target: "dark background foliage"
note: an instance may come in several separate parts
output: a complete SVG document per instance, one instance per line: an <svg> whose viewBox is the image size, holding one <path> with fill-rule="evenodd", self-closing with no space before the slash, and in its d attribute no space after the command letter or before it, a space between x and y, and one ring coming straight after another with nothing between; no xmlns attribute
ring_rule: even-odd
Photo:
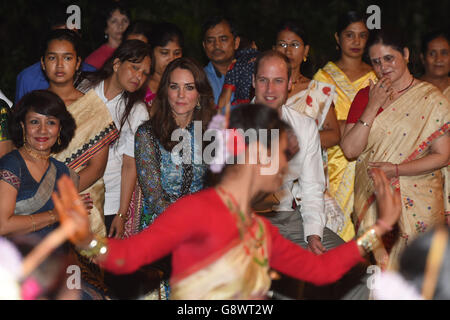
<svg viewBox="0 0 450 320"><path fill-rule="evenodd" d="M273 27L284 19L296 19L303 24L310 38L312 49L309 64L310 73L314 72L329 60L336 58L335 42L333 36L338 15L349 10L357 10L364 13L369 5L375 4L381 7L382 24L393 24L399 29L407 33L408 44L413 53L411 69L420 74L420 65L417 61L421 35L436 28L450 29L450 0L388 0L384 1L368 0L195 0L120 0L130 8L132 19L145 19L151 22L168 21L177 24L185 33L185 54L193 57L203 63L207 63L201 45L202 36L200 31L202 22L207 16L220 13L232 17L235 21L239 31L248 38L254 39L261 50L270 49L273 43L274 35ZM57 10L65 10L69 5L76 4L81 8L81 29L87 53L91 52L104 42L102 26L103 22L100 13L106 2L97 0L0 0L0 36L2 47L0 55L0 88L10 99L14 99L15 83L16 75L24 68L38 61L40 54L40 43L49 26L48 18Z"/></svg>

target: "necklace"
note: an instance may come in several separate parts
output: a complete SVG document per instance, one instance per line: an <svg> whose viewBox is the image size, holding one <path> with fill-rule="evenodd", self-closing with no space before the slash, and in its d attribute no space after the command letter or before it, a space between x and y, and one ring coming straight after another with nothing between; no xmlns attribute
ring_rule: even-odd
<svg viewBox="0 0 450 320"><path fill-rule="evenodd" d="M237 208L240 219L238 222L238 228L240 237L243 241L243 248L247 256L252 256L253 261L257 264L262 267L268 267L268 262L266 246L266 239L265 229L263 223L260 219L256 219L257 224L251 225L251 220L246 225L245 220L245 215L240 209L236 200L232 194L226 191L222 187L217 186L217 190L218 190L229 198L235 207ZM231 212L231 203L227 204Z"/></svg>
<svg viewBox="0 0 450 320"><path fill-rule="evenodd" d="M409 85L405 88L399 91L397 91L397 93L401 93L405 91L410 88L414 81L415 80L413 76L412 79L412 80Z"/></svg>
<svg viewBox="0 0 450 320"><path fill-rule="evenodd" d="M35 151L26 143L25 142L23 146L25 151L32 157L36 159L44 160L48 160L50 156L50 154L46 155L43 155Z"/></svg>
<svg viewBox="0 0 450 320"><path fill-rule="evenodd" d="M292 81L292 84L291 91L294 91L295 87L296 84L299 83L302 78L304 78L304 76L300 74L298 78L294 81Z"/></svg>
<svg viewBox="0 0 450 320"><path fill-rule="evenodd" d="M231 200L232 204L232 206L230 206L230 204L228 204L229 209L231 210L231 207L234 206L235 207L240 218L243 223L245 224L246 216L240 208L236 200L232 194L224 190L222 187L218 186L217 185L217 189Z"/></svg>

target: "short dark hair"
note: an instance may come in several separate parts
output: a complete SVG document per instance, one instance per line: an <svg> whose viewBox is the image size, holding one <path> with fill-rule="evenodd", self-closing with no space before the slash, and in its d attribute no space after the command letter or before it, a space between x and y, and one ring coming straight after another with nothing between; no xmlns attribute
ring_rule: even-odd
<svg viewBox="0 0 450 320"><path fill-rule="evenodd" d="M278 111L263 104L256 103L254 104L244 104L239 106L231 111L229 121L228 127L232 129L242 129L244 132L249 129L255 129L258 133L261 128L262 129L270 130L277 129L283 132L290 128L289 125L280 118ZM267 139L268 146L270 146L271 139ZM247 140L245 144L249 144Z"/></svg>
<svg viewBox="0 0 450 320"><path fill-rule="evenodd" d="M23 131L21 123L25 123L25 117L28 112L32 111L43 115L55 117L60 120L60 138L61 144L55 143L51 148L51 153L59 153L67 147L75 134L76 124L74 119L67 109L62 99L54 93L46 90L35 90L25 95L17 104L13 106L9 123L9 131L14 145L18 148L22 147L24 143L23 138Z"/></svg>
<svg viewBox="0 0 450 320"><path fill-rule="evenodd" d="M399 52L403 55L404 54L403 50L407 47L406 38L404 32L398 30L398 29L391 26L387 26L383 28L375 30L370 33L369 39L367 43L367 50L369 50L373 45L380 44L391 47L393 49Z"/></svg>
<svg viewBox="0 0 450 320"><path fill-rule="evenodd" d="M294 20L285 20L278 25L276 31L276 37L281 32L285 30L291 31L301 38L304 43L305 46L310 44L309 43L309 39L306 32L305 33L304 27Z"/></svg>
<svg viewBox="0 0 450 320"><path fill-rule="evenodd" d="M340 15L337 20L336 33L337 33L339 37L340 35L347 27L353 23L360 22L362 22L365 26L365 16L360 13L356 11L349 11Z"/></svg>
<svg viewBox="0 0 450 320"><path fill-rule="evenodd" d="M150 33L150 37L149 41L153 49L158 46L165 46L168 42L173 41L178 42L178 43L182 49L184 46L184 37L183 33L180 28L176 25L172 23L166 22L162 22L152 26L152 29Z"/></svg>
<svg viewBox="0 0 450 320"><path fill-rule="evenodd" d="M212 16L207 18L204 22L202 26L202 35L204 40L206 33L209 29L210 29L223 22L227 23L229 26L232 34L235 38L240 35L239 34L237 29L232 19L231 18L220 15L215 15L217 16Z"/></svg>
<svg viewBox="0 0 450 320"><path fill-rule="evenodd" d="M228 126L229 129L240 129L245 132L250 129L254 129L256 132L258 140L262 138L261 134L267 134L265 141L267 146L270 150L271 144L271 140L270 138L272 134L271 130L279 130L280 137L283 132L291 131L291 127L284 121L280 117L278 111L265 105L256 103L254 104L242 104L235 108L231 111ZM239 162L235 160L231 164L227 164L220 173L214 174L208 171L207 181L209 185L217 185L223 177L231 168L236 167ZM245 136L245 144L249 145L250 136Z"/></svg>
<svg viewBox="0 0 450 320"><path fill-rule="evenodd" d="M426 34L422 37L421 46L421 53L425 56L428 49L428 46L430 42L438 38L444 38L450 45L450 40L449 33L448 31L440 30L436 30Z"/></svg>
<svg viewBox="0 0 450 320"><path fill-rule="evenodd" d="M102 30L102 32L106 29L107 25L107 21L112 17L113 13L117 10L122 14L126 16L131 22L131 16L130 11L128 7L122 3L114 2L107 4L105 9L103 11L102 9L103 15L103 19L104 26Z"/></svg>
<svg viewBox="0 0 450 320"><path fill-rule="evenodd" d="M288 74L288 80L291 78L292 70L289 60L284 54L279 52L275 50L269 50L259 54L256 59L254 69L254 75L256 78L261 61L267 58L276 57L280 58L282 60L286 63Z"/></svg>
<svg viewBox="0 0 450 320"><path fill-rule="evenodd" d="M126 40L121 43L119 47L115 50L113 54L104 64L101 69L93 72L85 72L75 84L76 87L84 92L94 87L114 74L114 62L117 58L122 63L126 61L134 63L140 63L147 57L153 60L150 46L147 44L139 40ZM122 97L126 104L125 111L124 111L120 120L120 126L119 133L121 133L122 128L131 112L131 111L137 101L143 101L146 93L149 76L143 84L140 89L134 92L130 92L124 91Z"/></svg>
<svg viewBox="0 0 450 320"><path fill-rule="evenodd" d="M192 120L202 121L203 131L205 131L210 120L216 112L213 93L205 72L199 63L190 58L184 57L174 60L167 66L161 78L160 84L157 92L157 96L152 105L152 108L155 112L149 121L152 127L154 134L166 150L170 151L178 142L171 141L172 132L178 127L173 117L170 105L168 101L168 88L170 84L170 77L173 71L178 68L188 70L192 73L195 83L195 87L199 94L200 109L198 111L195 107Z"/></svg>
<svg viewBox="0 0 450 320"><path fill-rule="evenodd" d="M75 52L78 57L82 58L84 54L83 51L82 43L80 35L76 32L72 30L66 29L54 29L49 32L41 46L41 57L44 57L47 51L49 45L51 41L56 40L65 40L69 42L73 45Z"/></svg>
<svg viewBox="0 0 450 320"><path fill-rule="evenodd" d="M146 37L148 42L150 42L151 25L150 22L143 20L136 20L128 26L128 27L125 31L122 38L124 42L126 40L128 36L133 34L142 35Z"/></svg>

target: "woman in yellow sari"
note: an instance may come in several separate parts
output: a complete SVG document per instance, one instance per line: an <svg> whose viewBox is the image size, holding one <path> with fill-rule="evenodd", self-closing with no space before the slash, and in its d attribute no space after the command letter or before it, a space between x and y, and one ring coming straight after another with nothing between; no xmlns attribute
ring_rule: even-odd
<svg viewBox="0 0 450 320"><path fill-rule="evenodd" d="M340 53L340 59L336 62L329 62L314 75L313 79L322 82L331 84L336 87L337 99L335 102L335 108L336 116L340 126L342 135L343 130L350 106L357 92L368 85L370 79L375 80L376 77L370 66L364 63L362 59L369 32L362 17L355 12L349 12L339 18L338 27L335 36ZM350 218L353 208L354 171L355 163L347 161L339 145L328 148L328 161L329 189L331 196L335 198L338 204L344 213L345 219L343 229L339 234L346 242L353 238L355 234L353 225Z"/></svg>
<svg viewBox="0 0 450 320"><path fill-rule="evenodd" d="M414 78L408 70L409 51L404 44L402 39L393 32L381 30L373 35L368 45L370 58L379 80L376 85L371 82L370 86L360 91L355 98L350 111L341 144L342 149L348 158L356 158L355 199L355 211L354 220L357 234L361 234L376 218L376 209L373 183L367 169L374 167L382 169L390 180L392 187L400 190L403 204L402 215L396 227L383 239L384 245L373 253L378 264L385 269L396 269L401 252L416 236L437 225L445 223L443 196L443 179L440 169L448 164L450 153L450 141L449 132L450 110L449 102L439 90L434 86Z"/></svg>
<svg viewBox="0 0 450 320"><path fill-rule="evenodd" d="M442 31L435 31L424 36L422 40L422 50L420 57L425 69L425 73L421 78L421 80L426 81L434 85L441 90L446 97L450 100L450 77L448 76L450 72L450 40L448 32ZM448 216L450 213L450 167L448 166L442 169L445 178L444 187L445 192L444 194L445 212ZM447 215L447 222L450 226L450 219Z"/></svg>

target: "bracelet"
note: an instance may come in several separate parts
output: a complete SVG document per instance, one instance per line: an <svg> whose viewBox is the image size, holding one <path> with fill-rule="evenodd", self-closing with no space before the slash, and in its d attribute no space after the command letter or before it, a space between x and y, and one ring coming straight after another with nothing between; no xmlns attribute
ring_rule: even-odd
<svg viewBox="0 0 450 320"><path fill-rule="evenodd" d="M372 226L372 228L365 232L357 241L357 245L363 248L366 253L369 253L379 245L379 241L378 237L375 232L375 230Z"/></svg>
<svg viewBox="0 0 450 320"><path fill-rule="evenodd" d="M369 124L365 122L360 119L358 119L358 122L367 127L370 128L370 125Z"/></svg>
<svg viewBox="0 0 450 320"><path fill-rule="evenodd" d="M377 224L381 227L389 232L392 231L392 227L389 227L389 225L380 219L378 219L376 223Z"/></svg>
<svg viewBox="0 0 450 320"><path fill-rule="evenodd" d="M33 230L33 232L36 232L36 223L35 223L33 215L29 215L29 216L31 219Z"/></svg>
<svg viewBox="0 0 450 320"><path fill-rule="evenodd" d="M127 217L123 214L121 213L116 214L125 222L127 221Z"/></svg>
<svg viewBox="0 0 450 320"><path fill-rule="evenodd" d="M90 243L87 249L84 249L80 250L80 254L88 258L95 258L101 255L105 255L107 253L108 249L107 242L108 242L107 238L96 236L95 236L93 240Z"/></svg>
<svg viewBox="0 0 450 320"><path fill-rule="evenodd" d="M400 177L399 176L398 164L395 164L396 170L396 178Z"/></svg>
<svg viewBox="0 0 450 320"><path fill-rule="evenodd" d="M50 210L49 213L51 220L51 224L54 224L56 221L56 217L54 213L53 214L53 210Z"/></svg>

